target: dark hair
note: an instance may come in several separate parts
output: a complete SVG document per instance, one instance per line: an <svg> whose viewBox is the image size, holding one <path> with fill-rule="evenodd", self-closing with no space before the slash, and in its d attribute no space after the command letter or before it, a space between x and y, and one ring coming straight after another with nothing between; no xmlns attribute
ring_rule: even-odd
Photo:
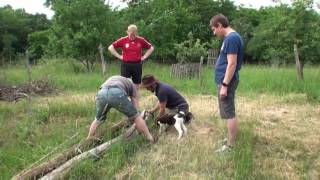
<svg viewBox="0 0 320 180"><path fill-rule="evenodd" d="M217 27L218 27L218 23L220 23L224 28L229 27L229 21L227 17L222 14L218 14L218 15L213 16L210 21L210 26Z"/></svg>

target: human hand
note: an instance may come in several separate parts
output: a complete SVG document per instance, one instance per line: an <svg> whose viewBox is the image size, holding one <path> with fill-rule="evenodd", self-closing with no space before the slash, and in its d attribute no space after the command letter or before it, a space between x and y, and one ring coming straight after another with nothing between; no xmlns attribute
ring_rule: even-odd
<svg viewBox="0 0 320 180"><path fill-rule="evenodd" d="M154 114L152 110L146 110L147 117L148 116L150 116L151 114L152 118L154 118Z"/></svg>
<svg viewBox="0 0 320 180"><path fill-rule="evenodd" d="M88 134L87 139L94 139L95 137L95 132L91 134Z"/></svg>
<svg viewBox="0 0 320 180"><path fill-rule="evenodd" d="M222 86L220 90L220 93L219 94L221 99L225 99L227 96L227 87L226 86Z"/></svg>

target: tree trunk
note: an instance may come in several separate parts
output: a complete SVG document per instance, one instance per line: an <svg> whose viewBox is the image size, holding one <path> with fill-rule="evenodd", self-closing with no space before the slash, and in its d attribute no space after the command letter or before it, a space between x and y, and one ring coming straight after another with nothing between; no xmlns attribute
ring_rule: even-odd
<svg viewBox="0 0 320 180"><path fill-rule="evenodd" d="M47 162L45 162L36 167L32 167L29 169L23 171L13 177L12 179L37 179L39 178L58 167L70 159L95 146L96 145L101 143L102 138L110 129L106 127L101 126L100 130L97 131L97 136L96 134L97 139L86 139L82 140L79 144L77 144L66 150L55 158ZM111 127L111 132L114 133L118 131L120 129L125 126L127 120L123 120Z"/></svg>
<svg viewBox="0 0 320 180"><path fill-rule="evenodd" d="M126 132L113 139L94 148L88 151L82 153L76 156L69 160L58 168L47 174L40 179L43 180L47 180L62 179L65 173L71 168L75 165L82 160L87 158L91 156L99 157L99 155L103 154L105 151L111 147L111 145L121 140L122 139L127 138L125 139L131 138L134 136L136 131L135 124L133 124ZM141 115L143 119L148 120L149 120L150 116L145 114L143 111L140 115Z"/></svg>
<svg viewBox="0 0 320 180"><path fill-rule="evenodd" d="M61 166L41 178L41 180L52 180L60 178L63 178L66 172L79 162L82 160L87 158L91 156L98 156L111 147L111 145L115 143L120 141L122 138L126 136L126 134L132 134L135 130L135 125L132 125L130 129L125 133L113 139L94 148L88 151L82 153L76 156L69 160Z"/></svg>
<svg viewBox="0 0 320 180"><path fill-rule="evenodd" d="M99 49L100 57L101 61L102 71L102 76L104 77L105 76L106 66L103 53L103 47L101 43L100 42Z"/></svg>
<svg viewBox="0 0 320 180"><path fill-rule="evenodd" d="M90 66L89 61L86 57L85 61L86 67L88 74L90 71Z"/></svg>
<svg viewBox="0 0 320 180"><path fill-rule="evenodd" d="M300 62L299 58L299 54L297 45L295 43L294 45L294 49L295 59L297 74L297 79L300 80L298 81L303 80L303 69Z"/></svg>

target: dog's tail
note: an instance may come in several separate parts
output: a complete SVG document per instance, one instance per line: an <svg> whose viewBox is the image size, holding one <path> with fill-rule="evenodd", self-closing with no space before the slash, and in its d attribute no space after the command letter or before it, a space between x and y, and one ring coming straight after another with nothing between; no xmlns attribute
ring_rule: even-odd
<svg viewBox="0 0 320 180"><path fill-rule="evenodd" d="M189 124L194 117L192 113L190 112L189 112L185 115L184 122L184 123Z"/></svg>

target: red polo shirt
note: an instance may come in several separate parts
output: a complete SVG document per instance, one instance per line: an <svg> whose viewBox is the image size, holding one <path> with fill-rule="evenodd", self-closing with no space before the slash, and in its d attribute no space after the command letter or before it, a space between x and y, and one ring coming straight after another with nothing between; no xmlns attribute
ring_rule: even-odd
<svg viewBox="0 0 320 180"><path fill-rule="evenodd" d="M129 39L128 35L127 37L123 37L112 43L112 44L114 47L115 48L122 48L123 63L124 62L140 62L141 60L142 54L142 50L151 48L151 44L143 38L138 36L133 41Z"/></svg>

